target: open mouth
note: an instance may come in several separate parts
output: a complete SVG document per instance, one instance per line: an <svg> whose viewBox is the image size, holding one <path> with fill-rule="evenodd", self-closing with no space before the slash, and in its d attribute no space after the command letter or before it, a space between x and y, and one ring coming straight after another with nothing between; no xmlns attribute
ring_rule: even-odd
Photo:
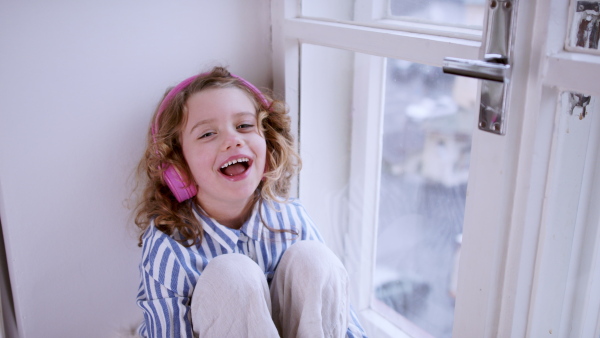
<svg viewBox="0 0 600 338"><path fill-rule="evenodd" d="M228 162L223 165L220 169L221 173L227 176L235 176L243 174L249 168L251 164L250 159L246 158L240 158Z"/></svg>

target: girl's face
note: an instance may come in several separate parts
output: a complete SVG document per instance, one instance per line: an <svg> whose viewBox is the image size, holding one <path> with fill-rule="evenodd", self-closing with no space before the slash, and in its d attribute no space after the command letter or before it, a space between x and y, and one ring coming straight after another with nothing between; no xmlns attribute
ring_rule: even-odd
<svg viewBox="0 0 600 338"><path fill-rule="evenodd" d="M237 88L210 88L191 95L186 104L187 110L187 120L181 135L183 154L198 187L197 200L207 210L217 208L230 208L234 210L246 206L260 182L265 171L266 153L266 142L258 127L255 107L247 93Z"/></svg>

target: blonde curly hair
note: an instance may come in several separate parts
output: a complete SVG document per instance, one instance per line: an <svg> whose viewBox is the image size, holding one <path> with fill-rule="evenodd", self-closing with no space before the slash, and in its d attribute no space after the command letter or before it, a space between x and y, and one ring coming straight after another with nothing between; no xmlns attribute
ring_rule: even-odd
<svg viewBox="0 0 600 338"><path fill-rule="evenodd" d="M265 94L252 91L241 78L231 75L225 67L215 67L209 72L200 74L186 87L175 95L170 101L162 102L164 109L157 108L152 119L152 126L149 128L145 152L138 166L138 178L142 187L140 199L135 212L135 224L140 230L138 246L142 246L142 236L153 220L156 227L168 235L177 233L176 240L187 247L202 242L203 231L193 212L194 198L179 203L162 177L167 165L173 166L183 177L189 178L193 177L184 157L180 140L180 135L187 121L186 102L191 95L209 88L239 88L248 94L256 108L258 126L265 139L267 148L266 163L267 170L263 179L256 189L252 202L276 201L284 202L288 199L291 179L301 168L301 160L294 148L294 141L290 128L290 120L285 103L274 99Z"/></svg>

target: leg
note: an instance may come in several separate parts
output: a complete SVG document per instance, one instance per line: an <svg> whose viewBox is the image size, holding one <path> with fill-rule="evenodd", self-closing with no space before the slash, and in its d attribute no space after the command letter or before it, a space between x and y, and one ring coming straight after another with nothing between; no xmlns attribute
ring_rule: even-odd
<svg viewBox="0 0 600 338"><path fill-rule="evenodd" d="M284 254L277 268L271 287L271 295L273 302L273 319L282 337L304 337L308 338L323 337L345 337L348 326L349 312L349 306L348 275L342 263L324 244L314 241L301 241L291 246Z"/></svg>
<svg viewBox="0 0 600 338"><path fill-rule="evenodd" d="M246 256L239 254L226 254L214 258L205 268L196 285L191 302L192 323L195 335L202 337L279 337L271 317L271 303L268 286L264 274L255 262Z"/></svg>

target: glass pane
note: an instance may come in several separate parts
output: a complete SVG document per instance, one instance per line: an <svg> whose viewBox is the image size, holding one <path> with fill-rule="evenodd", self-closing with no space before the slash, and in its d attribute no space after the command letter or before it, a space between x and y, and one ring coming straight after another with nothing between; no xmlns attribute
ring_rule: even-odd
<svg viewBox="0 0 600 338"><path fill-rule="evenodd" d="M387 65L378 233L376 268L374 279L375 308L389 313L391 308L407 331L412 328L420 336L425 332L436 337L450 337L452 332L456 271L461 242L472 133L476 111L477 81L443 74L440 68L422 65L389 58Z"/></svg>
<svg viewBox="0 0 600 338"><path fill-rule="evenodd" d="M483 23L484 7L486 0L390 0L389 14L393 17L406 17L423 21L451 25L481 27Z"/></svg>
<svg viewBox="0 0 600 338"><path fill-rule="evenodd" d="M308 17L321 18L344 21L352 21L354 18L354 8L355 6L354 1L342 0L333 0L329 1L315 0L302 0L302 15Z"/></svg>
<svg viewBox="0 0 600 338"><path fill-rule="evenodd" d="M438 24L477 28L482 28L486 0L375 0L369 1L361 0L361 8L366 8L359 11L357 1L339 0L324 1L318 0L302 0L302 16L307 17L341 21L354 21L376 25L376 21L383 19L410 20ZM371 9L371 13L362 13L367 9ZM373 8L382 8L379 13Z"/></svg>

